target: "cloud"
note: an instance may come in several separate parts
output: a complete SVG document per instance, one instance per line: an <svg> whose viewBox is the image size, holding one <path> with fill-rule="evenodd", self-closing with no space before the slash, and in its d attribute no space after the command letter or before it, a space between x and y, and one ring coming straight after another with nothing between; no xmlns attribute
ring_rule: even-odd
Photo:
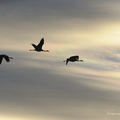
<svg viewBox="0 0 120 120"><path fill-rule="evenodd" d="M77 120L81 119L85 120L90 119L94 120L99 119L107 120L111 119L111 116L105 116L109 112L118 112L120 109L118 108L119 102L119 77L119 60L120 56L119 43L119 26L118 22L119 18L118 14L119 8L119 1L103 0L99 1L93 0L63 0L52 0L50 1L46 0L12 1L11 2L3 0L0 9L1 22L0 50L1 54L5 53L15 58L9 63L4 62L0 66L0 77L1 75L0 83L1 107L2 115L6 116L10 115L11 117L15 115L19 118L20 117L37 120L38 119L73 120ZM37 44L42 37L45 37L45 44L44 48L51 51L48 53L28 52L32 48L31 44L32 42ZM66 66L62 61L68 57L75 54L79 54L84 61L84 63L77 63L79 62L71 63Z"/></svg>
<svg viewBox="0 0 120 120"><path fill-rule="evenodd" d="M81 116L83 119L87 118L87 115L92 117L94 119L98 117L101 117L106 115L110 108L109 105L111 105L111 109L115 108L117 111L117 106L119 103L119 92L116 91L114 92L109 89L107 91L104 86L102 89L102 84L101 85L102 90L101 88L100 90L100 82L99 85L99 90L96 86L95 88L94 85L95 85L93 81L97 79L92 79L84 77L84 78L80 76L78 77L72 76L72 74L69 74L69 76L63 75L59 75L54 72L51 72L48 70L43 69L39 68L31 68L31 69L25 66L21 66L21 68L17 68L17 66L16 66L12 68L13 69L7 67L3 72L7 71L6 72L6 76L3 76L1 72L1 88L0 86L1 101L2 105L6 104L4 105L6 106L1 106L2 112L4 113L8 113L12 115L14 114L24 116L31 114L32 117L37 116L40 118L40 116L50 117L51 118L72 119L79 119ZM93 86L88 85L92 82ZM21 110L17 108L21 108L23 110ZM100 113L95 112L96 110ZM84 82L85 80L88 84ZM115 97L111 97L111 95L113 96ZM98 106L96 109L96 105ZM83 112L83 110L85 111L87 112ZM92 113L93 110L94 113Z"/></svg>
<svg viewBox="0 0 120 120"><path fill-rule="evenodd" d="M80 65L83 67L84 66L85 68L89 68L93 70L104 71L119 71L120 66L119 65L120 59L119 46L117 45L100 45L100 46L89 47L87 50L87 48L83 50L82 49L82 54L84 54L85 58L84 58L87 63L84 65L85 64Z"/></svg>
<svg viewBox="0 0 120 120"><path fill-rule="evenodd" d="M40 21L44 19L46 15L46 18L50 18L45 21L51 20L50 19L55 22L57 20L67 19L67 21L70 19L82 19L86 21L90 20L94 20L93 22L94 24L95 20L103 20L107 19L107 20L111 18L111 20L118 18L119 20L118 14L114 14L117 12L115 8L114 10L115 6L118 4L118 0L117 3L114 1L115 2L110 1L110 2L106 0L107 1L99 1L99 2L94 0L88 1L90 0L82 0L78 1L78 0L73 1L69 0L70 1L64 0L66 1L61 0L55 1L56 0L46 1L47 0L36 1L30 0L28 1L14 2L8 6L6 6L6 9L8 9L10 14L8 15L13 15L14 17L14 19L18 19L22 18L27 20L30 21L36 20L35 17ZM6 12L7 14L7 11L3 8L2 7L3 11L0 13ZM119 8L119 6L115 7L118 8ZM111 17L112 16L114 17ZM18 18L15 18L16 17Z"/></svg>
<svg viewBox="0 0 120 120"><path fill-rule="evenodd" d="M59 59L47 57L49 54L45 55L41 53L30 53L28 54L24 52L15 52L9 51L9 55L10 54L14 55L14 59L11 63L7 64L5 63L0 66L1 70L0 74L1 78L0 82L1 82L0 92L1 96L1 105L2 103L1 109L4 114L10 115L14 115L24 117L28 119L30 113L32 118L37 119L42 117L48 119L48 118L59 119L74 119L78 120L79 118L86 119L90 116L94 119L98 117L101 118L105 116L109 110L112 111L115 109L115 111L119 110L118 106L119 102L119 84L116 79L109 77L102 76L102 72L96 77L95 71L92 72L93 76L90 76L91 74L89 70L89 65L86 70L80 67L81 66L77 67L74 65L79 63L70 64L67 67L62 61L58 63L56 62L53 63L51 62ZM34 55L34 59L30 57ZM113 81L116 84L112 84ZM12 70L10 69L12 65ZM87 112L83 112L83 110L86 111ZM96 112L96 110L99 111L100 112ZM86 62L83 64L86 64L87 60ZM88 73L88 75L85 74ZM98 106L98 108L95 107Z"/></svg>
<svg viewBox="0 0 120 120"><path fill-rule="evenodd" d="M10 0L12 1L6 0L0 0L0 4L1 3L0 5L4 5L11 3L14 3L16 1L14 0Z"/></svg>

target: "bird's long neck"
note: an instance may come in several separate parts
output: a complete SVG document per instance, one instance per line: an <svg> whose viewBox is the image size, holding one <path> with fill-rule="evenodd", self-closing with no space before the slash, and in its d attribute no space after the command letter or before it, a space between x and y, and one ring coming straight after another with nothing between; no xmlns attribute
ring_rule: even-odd
<svg viewBox="0 0 120 120"><path fill-rule="evenodd" d="M44 52L49 52L49 50L41 50Z"/></svg>
<svg viewBox="0 0 120 120"><path fill-rule="evenodd" d="M8 57L11 59L13 59L13 57Z"/></svg>
<svg viewBox="0 0 120 120"><path fill-rule="evenodd" d="M35 49L31 49L28 51L35 51Z"/></svg>
<svg viewBox="0 0 120 120"><path fill-rule="evenodd" d="M82 60L77 60L83 62L85 61Z"/></svg>

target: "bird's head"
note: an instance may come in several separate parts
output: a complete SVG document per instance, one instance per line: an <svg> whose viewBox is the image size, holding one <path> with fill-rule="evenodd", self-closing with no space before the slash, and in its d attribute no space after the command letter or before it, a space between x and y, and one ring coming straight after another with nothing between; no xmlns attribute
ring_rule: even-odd
<svg viewBox="0 0 120 120"><path fill-rule="evenodd" d="M79 60L79 61L84 62L83 60Z"/></svg>
<svg viewBox="0 0 120 120"><path fill-rule="evenodd" d="M13 57L8 57L11 59L13 59Z"/></svg>

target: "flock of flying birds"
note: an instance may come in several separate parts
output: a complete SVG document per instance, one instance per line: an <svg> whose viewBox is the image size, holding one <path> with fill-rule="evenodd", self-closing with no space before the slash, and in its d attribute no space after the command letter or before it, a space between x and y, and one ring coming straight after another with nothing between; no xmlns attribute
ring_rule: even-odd
<svg viewBox="0 0 120 120"><path fill-rule="evenodd" d="M41 51L45 52L49 52L49 50L43 50L42 47L44 43L44 38L43 38L39 41L41 42L37 45L33 44L34 43L30 44L35 48L31 50L30 48L30 51L34 51L41 52ZM72 62L79 61L83 62L83 60L79 60L79 56L77 54L76 56L72 56L63 61L64 62L66 62L66 66L70 60ZM1 54L0 57L0 65L2 62L3 58L7 61L5 62L9 62L11 61L9 60L14 58L7 56L9 55L3 54Z"/></svg>

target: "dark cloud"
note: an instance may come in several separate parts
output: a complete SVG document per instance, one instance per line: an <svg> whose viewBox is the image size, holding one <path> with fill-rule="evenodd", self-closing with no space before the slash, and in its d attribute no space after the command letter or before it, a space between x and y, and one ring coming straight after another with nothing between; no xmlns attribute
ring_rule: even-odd
<svg viewBox="0 0 120 120"><path fill-rule="evenodd" d="M117 61L119 64L120 60L120 55L118 58L118 55L111 55L109 56L105 55L104 58L105 59L108 61L108 60L116 63Z"/></svg>
<svg viewBox="0 0 120 120"><path fill-rule="evenodd" d="M110 46L98 46L100 47L96 46L98 47L94 46L92 49L91 47L88 49L83 50L82 53L82 55L83 53L85 57L86 55L86 58L84 58L84 61L87 63L78 65L81 67L90 69L100 71L119 71L120 67L120 50L118 45L115 46L113 45Z"/></svg>
<svg viewBox="0 0 120 120"><path fill-rule="evenodd" d="M0 7L0 15L1 19L0 20L2 31L2 36L4 33L6 37L6 34L11 34L16 33L16 34L29 31L32 30L37 32L39 29L39 33L45 33L45 31L53 32L53 34L56 30L54 29L60 30L64 28L69 29L74 27L74 30L81 30L85 29L85 31L88 29L93 30L93 29L104 25L104 22L106 25L106 20L108 24L109 22L107 21L114 23L114 21L119 21L119 15L117 14L117 10L113 9L115 8L115 2L101 1L90 0L92 1L86 0L80 0L70 1L72 0L66 1L68 0L63 1L57 0L58 1L53 0L49 1L45 0L46 1L40 0L33 1L33 0L28 1L29 0L25 1L12 2L9 4L5 4ZM14 30L16 31L11 31Z"/></svg>
<svg viewBox="0 0 120 120"><path fill-rule="evenodd" d="M38 19L44 16L48 16L52 18L52 17L57 20L58 19L74 19L83 19L87 20L89 19L93 20L98 19L103 19L103 20L107 19L119 18L117 14L113 14L117 11L114 12L115 0L114 2L110 1L100 1L90 0L92 1L86 0L74 0L76 1L68 0L70 1L64 0L66 1L61 0L55 1L56 0L47 1L39 0L41 1L36 0L38 1L29 0L31 1L26 1L16 2L12 1L13 4L11 4L3 7L1 12L2 12L3 14L4 10L10 14L12 14L16 13L16 17L20 16L24 18L25 18L26 15L28 19L31 18L31 20L35 17L39 18ZM112 6L113 4L113 8ZM7 11L8 10L10 11Z"/></svg>
<svg viewBox="0 0 120 120"><path fill-rule="evenodd" d="M56 117L64 119L73 119L73 118L77 120L81 116L83 109L87 111L88 113L90 108L93 111L99 111L100 113L97 113L96 116L90 112L92 118L101 117L103 117L107 113L109 109L113 109L114 107L117 111L117 106L119 103L119 94L116 90L115 92L110 90L93 88L94 87L89 86L89 85L93 80L94 79L80 77L82 76L76 77L69 74L69 76L61 75L56 74L44 69L38 68L27 68L27 66L22 66L21 68L13 67L11 72L11 68L7 68L10 66L3 70L0 74L1 78L0 82L1 82L0 92L1 96L1 103L6 105L1 107L3 113L18 114L24 115L25 114L33 116L39 116L39 115ZM82 116L83 119L87 118L86 114L85 116ZM4 72L6 72L6 76L3 75ZM88 82L88 84L87 85L84 81ZM102 111L104 111L102 115L101 113ZM93 82L93 86L94 84L96 82Z"/></svg>
<svg viewBox="0 0 120 120"><path fill-rule="evenodd" d="M6 0L0 0L0 4L1 2L0 6L2 4L6 4L15 2L17 0L10 0L12 1Z"/></svg>
<svg viewBox="0 0 120 120"><path fill-rule="evenodd" d="M116 48L113 47L113 49L109 48L106 48L107 49L106 52L104 47L104 49L102 49L104 50L97 54L100 56L98 56L99 58L104 60L109 61L116 63L119 63L120 61L120 56L119 51L118 53L116 49L117 47L116 45Z"/></svg>
<svg viewBox="0 0 120 120"><path fill-rule="evenodd" d="M118 86L113 85L110 83L103 81L104 77L99 77L95 75L93 76L80 73L78 74L74 71L69 72L69 66L62 64L62 60L59 64L56 63L48 65L48 59L42 61L42 54L39 54L39 59L35 58L34 59L28 56L27 57L27 52L20 52L4 51L9 54L14 55L14 60L9 63L4 62L0 67L1 70L0 75L1 76L0 83L0 96L1 94L0 103L2 104L1 109L3 114L12 115L23 116L27 116L28 119L30 114L31 117L38 116L39 119L41 116L53 118L57 118L69 120L75 119L78 120L79 118L86 119L90 117L94 119L98 118L103 118L108 112L115 111L119 111L118 105L119 103L119 91L117 91ZM33 66L35 62L38 66ZM113 86L117 89L112 90ZM106 76L106 80L111 78L107 77ZM42 63L44 67L41 66ZM83 112L83 110L86 111L87 112ZM67 67L68 69L63 68ZM29 52L31 55L33 54ZM34 56L36 55L34 52ZM116 81L114 78L114 82Z"/></svg>

